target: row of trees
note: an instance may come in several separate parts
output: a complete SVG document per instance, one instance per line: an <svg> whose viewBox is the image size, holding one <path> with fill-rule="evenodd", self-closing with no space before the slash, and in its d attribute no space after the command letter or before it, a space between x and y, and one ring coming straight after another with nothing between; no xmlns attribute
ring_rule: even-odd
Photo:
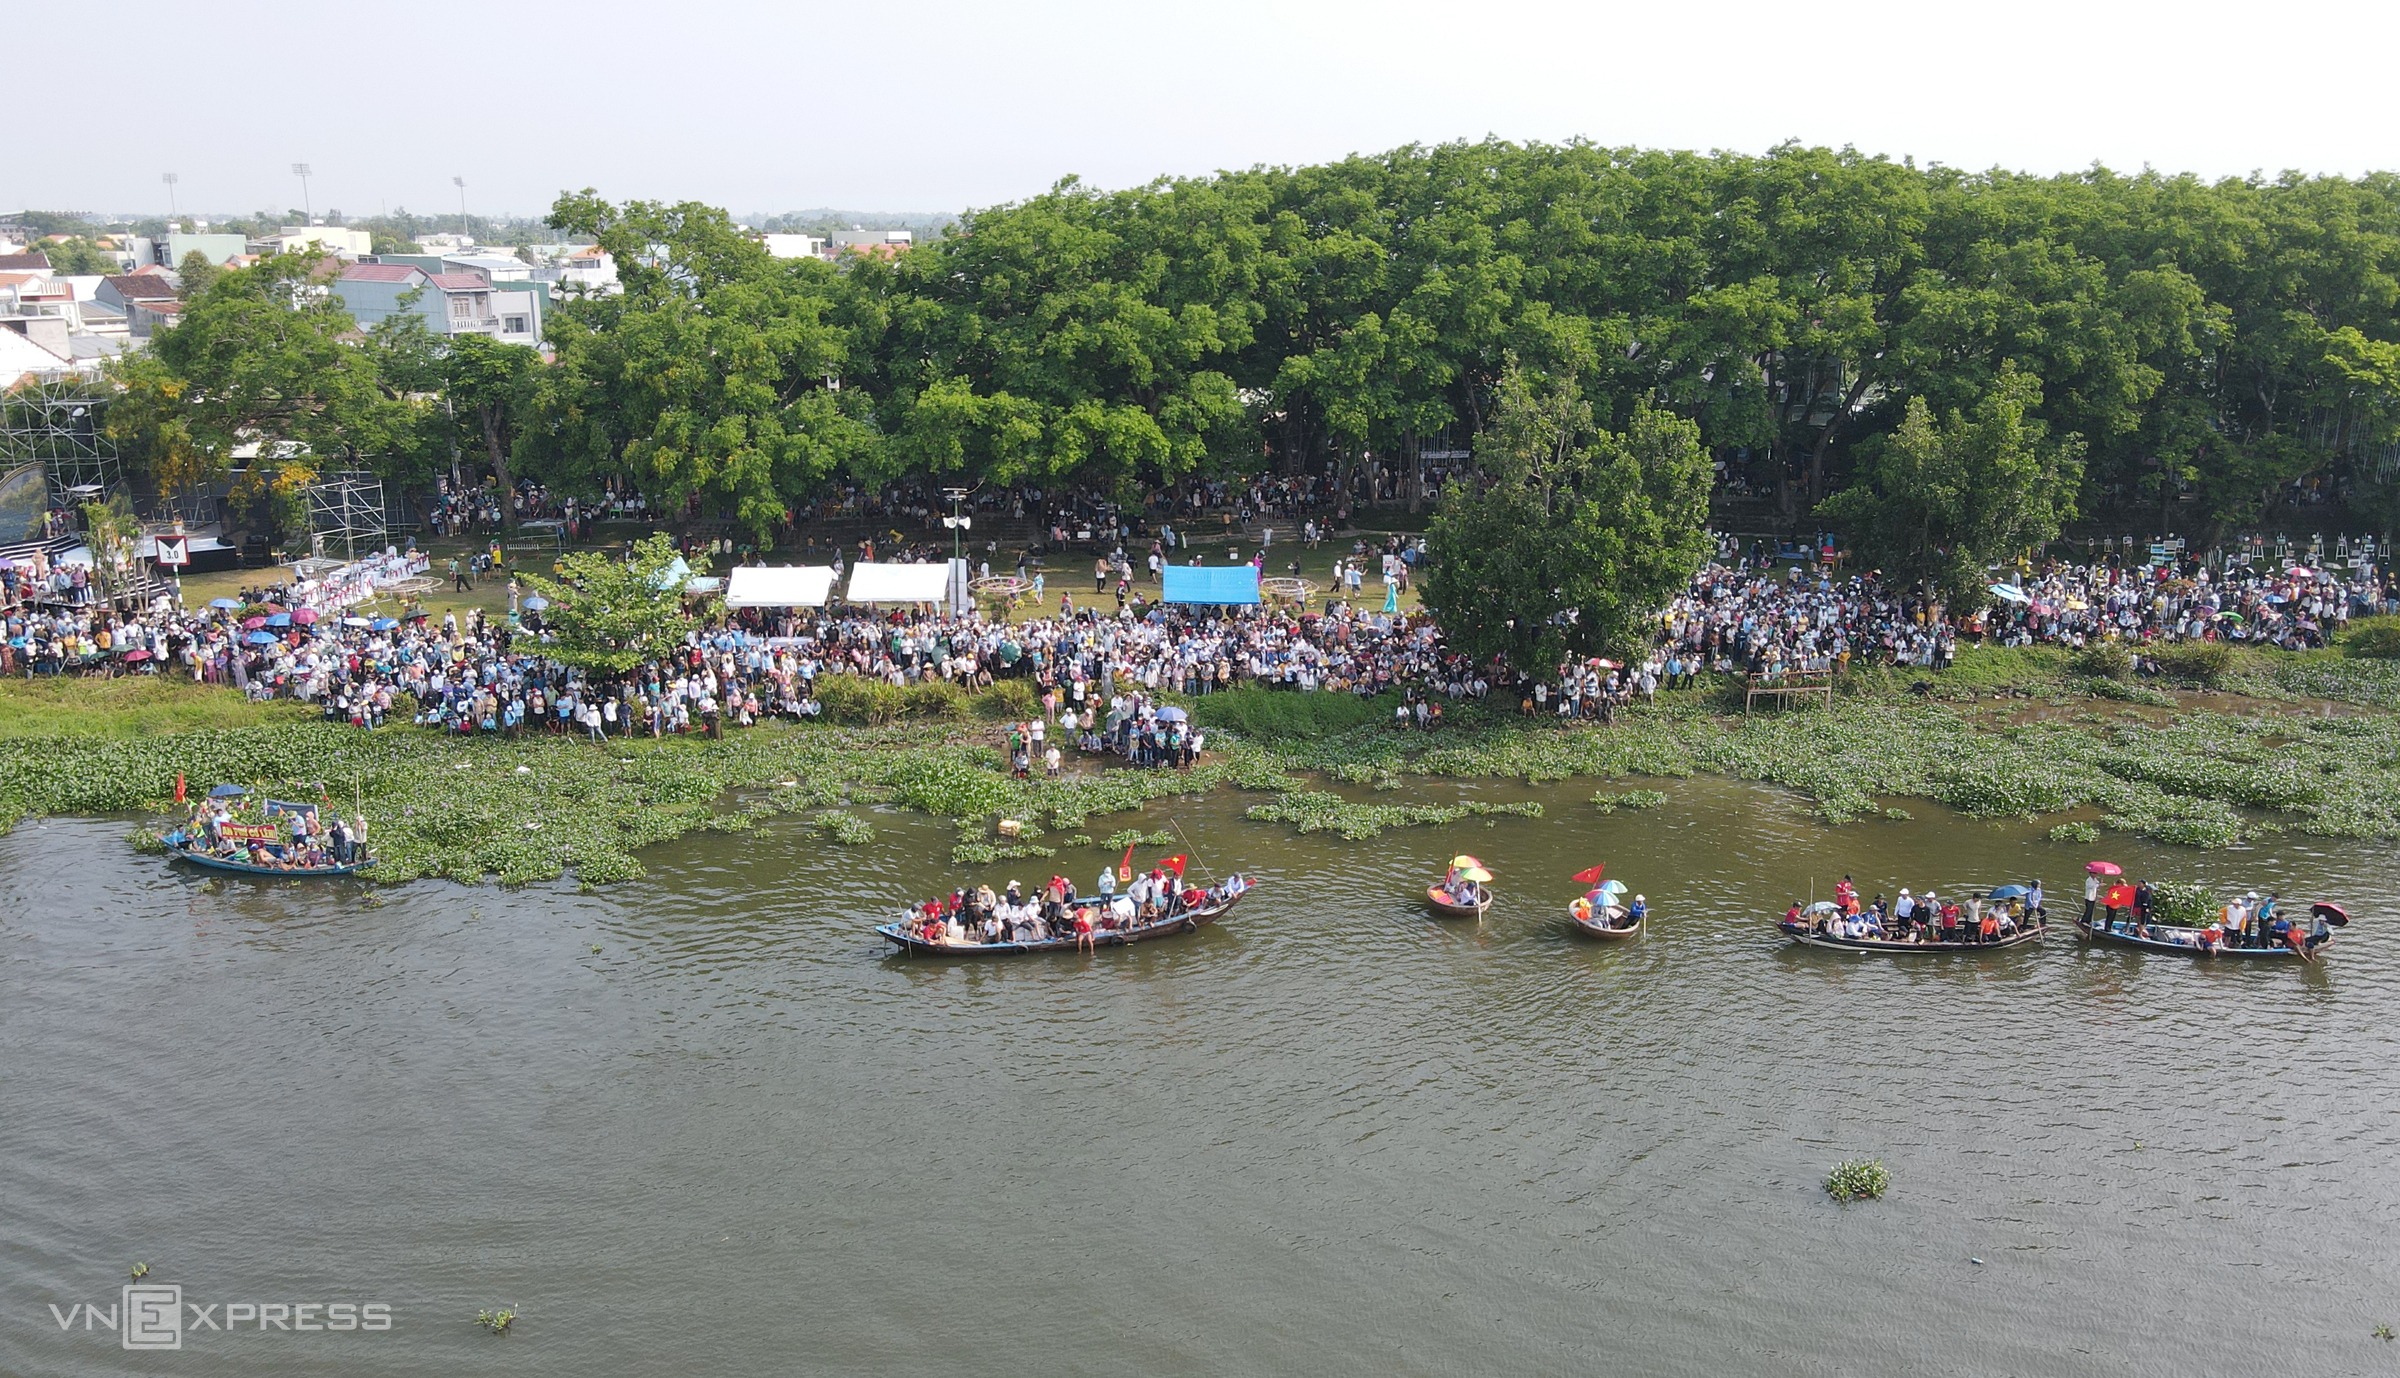
<svg viewBox="0 0 2400 1378"><path fill-rule="evenodd" d="M1742 465L1797 519L1824 509L1932 570L2050 529L2079 506L2137 524L2194 492L2200 525L2247 519L2295 480L2328 474L2388 494L2400 392L2400 178L2201 180L2186 176L1976 174L1794 145L1751 157L1490 142L1410 148L1313 167L1254 169L1103 193L1070 180L1023 203L977 212L910 253L829 263L772 259L718 209L562 196L550 223L613 252L624 293L561 304L549 326L555 363L475 358L390 328L359 348L292 264L224 275L125 377L150 397L141 435L160 461L220 455L244 435L370 458L405 483L462 450L575 491L621 476L670 504L691 497L760 531L836 481L878 485L905 476L1154 491L1199 474L1398 461L1484 433L1512 358L1534 379L1567 380L1598 432L1639 435L1647 409L1691 423L1703 453Z"/></svg>

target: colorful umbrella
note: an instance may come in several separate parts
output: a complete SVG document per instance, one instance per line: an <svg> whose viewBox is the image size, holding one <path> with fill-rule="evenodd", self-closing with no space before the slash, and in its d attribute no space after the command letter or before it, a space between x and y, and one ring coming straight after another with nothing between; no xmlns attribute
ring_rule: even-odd
<svg viewBox="0 0 2400 1378"><path fill-rule="evenodd" d="M244 629L254 631L265 626L268 619L262 616L254 616L243 620L241 625Z"/></svg>
<svg viewBox="0 0 2400 1378"><path fill-rule="evenodd" d="M252 630L245 639L250 645L262 645L271 644L276 640L273 635L263 630Z"/></svg>
<svg viewBox="0 0 2400 1378"><path fill-rule="evenodd" d="M1605 862L1574 874L1570 879L1587 884L1599 881L1604 870Z"/></svg>
<svg viewBox="0 0 2400 1378"><path fill-rule="evenodd" d="M1449 864L1454 869L1460 869L1478 867L1483 865L1477 857L1462 854L1453 858Z"/></svg>
<svg viewBox="0 0 2400 1378"><path fill-rule="evenodd" d="M1988 591L1996 597L2014 603L2031 603L2031 597L2021 589L2011 585L1995 584L1989 586Z"/></svg>
<svg viewBox="0 0 2400 1378"><path fill-rule="evenodd" d="M2346 926L2349 920L2345 910L2340 906L2329 902L2318 902L2311 905L2311 916L2321 917L2329 924L2337 927Z"/></svg>
<svg viewBox="0 0 2400 1378"><path fill-rule="evenodd" d="M315 609L307 608L302 608L291 614L291 621L301 625L310 625L318 621L319 615Z"/></svg>
<svg viewBox="0 0 2400 1378"><path fill-rule="evenodd" d="M1463 868L1458 872L1462 878L1472 882L1481 883L1489 882L1494 879L1493 873L1484 868L1479 866Z"/></svg>
<svg viewBox="0 0 2400 1378"><path fill-rule="evenodd" d="M278 628L292 625L293 619L292 614L279 612L265 618L265 625Z"/></svg>
<svg viewBox="0 0 2400 1378"><path fill-rule="evenodd" d="M1628 888L1620 881L1611 879L1598 884L1595 888L1596 893L1611 894L1624 894Z"/></svg>
<svg viewBox="0 0 2400 1378"><path fill-rule="evenodd" d="M2027 886L2011 884L1998 887L1989 892L1988 898L1995 900L2004 900L2022 897L2030 893Z"/></svg>
<svg viewBox="0 0 2400 1378"><path fill-rule="evenodd" d="M2086 871L2091 874L2102 876L2119 876L2123 874L2122 868L2114 863L2106 861L2094 861L2087 864Z"/></svg>

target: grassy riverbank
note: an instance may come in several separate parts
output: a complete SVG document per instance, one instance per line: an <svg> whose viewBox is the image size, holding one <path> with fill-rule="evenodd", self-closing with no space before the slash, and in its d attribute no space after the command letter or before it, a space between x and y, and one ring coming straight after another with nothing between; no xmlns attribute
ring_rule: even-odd
<svg viewBox="0 0 2400 1378"><path fill-rule="evenodd" d="M2356 839L2400 838L2400 715L2299 701L2292 685L2335 691L2346 704L2382 702L2388 662L2239 656L2223 680L2276 698L2142 688L2143 701L2125 701L2125 686L2078 674L2060 652L1975 651L1947 676L1854 675L1834 706L1740 716L1717 689L1676 693L1605 728L1468 708L1434 735L1391 731L1387 704L1251 690L1210 696L1192 706L1212 732L1210 758L1188 774L1093 768L1056 782L1008 780L980 703L935 693L860 711L873 725L768 726L707 740L447 739L404 726L366 733L218 691L150 679L0 684L0 823L40 815L163 810L178 770L197 786L228 781L364 807L385 882L430 875L521 883L572 872L595 885L640 874L639 849L695 829L742 831L771 814L816 813L830 846L864 835L857 807L888 804L958 821L958 864L1122 846L1142 804L1164 795L1231 786L1261 795L1248 814L1262 824L1364 839L1388 828L1447 822L1490 807L1423 799L1432 780L1611 781L1600 807L1626 807L1625 781L1713 773L1783 785L1831 825L1897 810L1900 800L1933 799L1974 816L2049 821L2064 841L2109 829L2191 846L2231 846L2277 831ZM1002 816L1024 823L1016 838L996 836Z"/></svg>

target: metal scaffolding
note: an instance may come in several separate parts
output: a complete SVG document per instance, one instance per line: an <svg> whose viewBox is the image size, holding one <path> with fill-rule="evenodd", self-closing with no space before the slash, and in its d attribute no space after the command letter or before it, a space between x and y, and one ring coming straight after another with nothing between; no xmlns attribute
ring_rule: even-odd
<svg viewBox="0 0 2400 1378"><path fill-rule="evenodd" d="M374 555L385 545L388 532L382 479L368 471L330 471L306 488L312 556L350 561L363 552Z"/></svg>
<svg viewBox="0 0 2400 1378"><path fill-rule="evenodd" d="M0 397L0 471L28 461L42 464L48 476L53 506L70 507L82 500L116 491L122 480L117 449L101 427L107 394L91 380L68 374L36 374Z"/></svg>

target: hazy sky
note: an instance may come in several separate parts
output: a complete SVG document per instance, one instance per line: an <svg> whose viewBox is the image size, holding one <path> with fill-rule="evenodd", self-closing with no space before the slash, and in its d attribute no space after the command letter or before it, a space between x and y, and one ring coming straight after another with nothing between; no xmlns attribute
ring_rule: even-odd
<svg viewBox="0 0 2400 1378"><path fill-rule="evenodd" d="M2400 37L2400 3L2058 0L1672 4L1261 0L1184 3L914 0L844 5L737 0L377 7L244 1L218 7L120 0L30 8L11 23L16 67L17 156L0 177L0 207L163 212L162 172L175 171L183 210L241 212L300 203L292 162L312 163L315 209L456 211L458 174L477 213L540 211L561 188L595 187L610 197L699 198L743 214L813 206L940 211L1021 198L1072 172L1099 186L1480 136L1755 151L1790 138L1965 166L2054 171L2101 163L2228 174L2289 168L2346 173L2400 165L2389 65Z"/></svg>

